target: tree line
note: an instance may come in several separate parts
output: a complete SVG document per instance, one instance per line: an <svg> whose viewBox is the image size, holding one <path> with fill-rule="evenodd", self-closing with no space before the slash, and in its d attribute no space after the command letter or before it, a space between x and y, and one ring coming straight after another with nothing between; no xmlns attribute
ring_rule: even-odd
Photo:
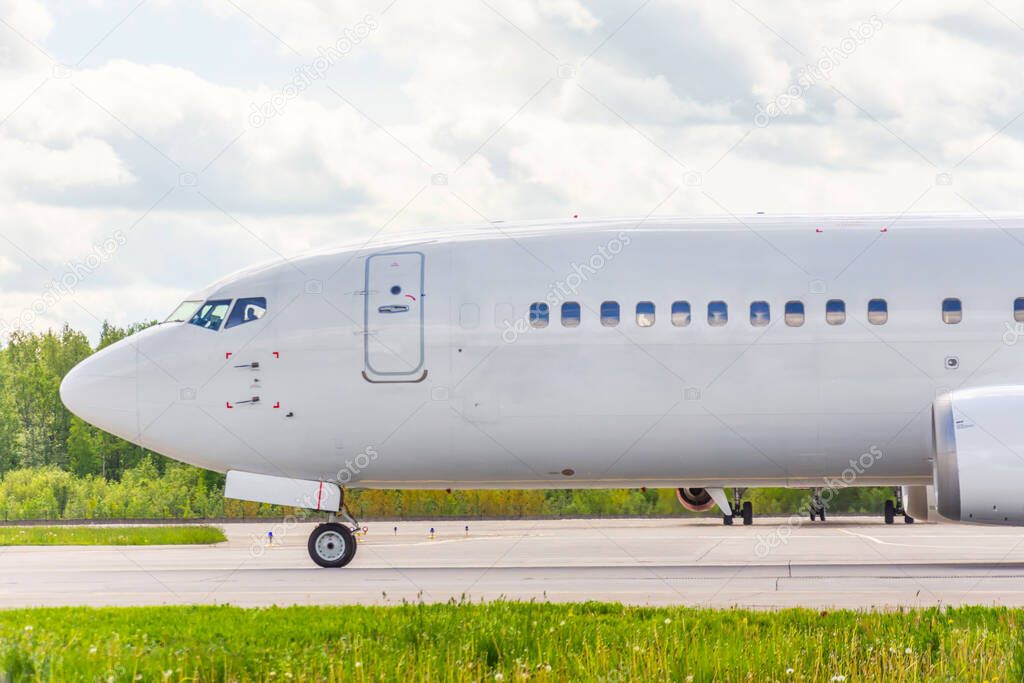
<svg viewBox="0 0 1024 683"><path fill-rule="evenodd" d="M6 347L0 349L0 520L54 519L197 518L280 516L287 511L280 507L223 499L223 475L179 463L101 431L68 412L59 396L60 381L71 368L91 354L155 323L145 322L121 328L104 322L98 344L94 349L85 334L69 327L43 333L13 331ZM478 517L656 515L686 515L670 489L552 490L451 491L351 490L346 498L355 515L366 517ZM750 493L758 513L786 513L798 511L807 499L807 491L787 489L760 489ZM841 490L831 503L831 510L877 513L892 490L860 488Z"/></svg>

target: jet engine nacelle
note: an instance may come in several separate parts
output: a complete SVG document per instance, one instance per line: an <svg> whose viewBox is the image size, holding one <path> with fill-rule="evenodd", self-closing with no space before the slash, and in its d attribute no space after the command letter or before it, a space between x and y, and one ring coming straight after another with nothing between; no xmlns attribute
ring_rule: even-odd
<svg viewBox="0 0 1024 683"><path fill-rule="evenodd" d="M1010 525L1024 525L1024 430L1024 386L1001 386L949 392L938 398L933 405L933 419L935 452L934 469L936 499L939 515L955 521Z"/></svg>
<svg viewBox="0 0 1024 683"><path fill-rule="evenodd" d="M682 506L690 511L701 512L709 510L716 504L708 490L704 488L677 488L676 491L677 498Z"/></svg>

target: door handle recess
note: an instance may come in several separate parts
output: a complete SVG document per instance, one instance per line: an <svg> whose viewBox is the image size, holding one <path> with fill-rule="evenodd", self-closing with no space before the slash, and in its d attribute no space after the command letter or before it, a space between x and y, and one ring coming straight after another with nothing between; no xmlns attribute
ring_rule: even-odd
<svg viewBox="0 0 1024 683"><path fill-rule="evenodd" d="M401 304L395 304L393 305L385 305L378 307L378 312L384 314L402 313L409 311L409 306Z"/></svg>

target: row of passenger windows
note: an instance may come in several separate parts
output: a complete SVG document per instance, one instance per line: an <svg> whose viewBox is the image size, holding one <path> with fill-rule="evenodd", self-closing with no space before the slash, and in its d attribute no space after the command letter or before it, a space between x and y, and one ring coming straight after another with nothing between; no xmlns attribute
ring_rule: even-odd
<svg viewBox="0 0 1024 683"><path fill-rule="evenodd" d="M946 298L941 303L941 320L947 324L959 324L963 319L963 305L959 298ZM725 326L729 320L729 305L723 301L712 301L707 304L707 324L712 327ZM772 316L770 303L764 301L754 301L749 306L749 321L752 326L763 327L770 324ZM805 321L805 306L802 301L795 300L784 303L783 318L787 326L796 327L802 326ZM847 309L845 301L838 299L827 300L825 307L825 321L831 325L843 325L847 319ZM884 325L888 320L888 305L886 299L873 299L868 302L866 314L868 322L874 325ZM691 304L687 301L676 301L671 304L670 319L673 326L685 327L691 324L692 316ZM656 320L656 307L652 301L640 301L635 306L635 322L640 327L652 327ZM529 308L529 323L536 328L548 327L550 316L549 304L535 301ZM615 301L605 301L600 306L600 321L603 326L613 327L619 325L621 312L619 303ZM577 302L566 302L561 305L561 324L566 327L578 327L581 321L581 305ZM1014 301L1014 319L1018 322L1024 322L1024 296Z"/></svg>

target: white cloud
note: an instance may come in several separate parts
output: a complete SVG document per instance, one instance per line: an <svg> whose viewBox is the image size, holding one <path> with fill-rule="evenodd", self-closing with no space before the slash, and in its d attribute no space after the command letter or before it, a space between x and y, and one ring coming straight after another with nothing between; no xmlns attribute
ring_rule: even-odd
<svg viewBox="0 0 1024 683"><path fill-rule="evenodd" d="M133 183L135 179L111 145L104 141L93 138L84 137L74 140L67 148L55 148L22 139L0 139L0 156L9 161L0 171L0 182L9 187L13 185L24 190L31 187L45 187L57 193L74 186L116 186Z"/></svg>

